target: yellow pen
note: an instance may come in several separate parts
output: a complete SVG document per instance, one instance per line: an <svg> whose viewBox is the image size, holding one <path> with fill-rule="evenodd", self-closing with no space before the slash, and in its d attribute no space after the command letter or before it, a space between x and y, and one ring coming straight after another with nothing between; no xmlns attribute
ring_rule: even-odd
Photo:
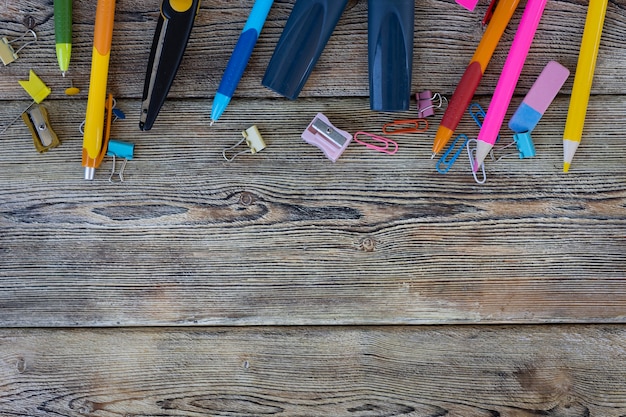
<svg viewBox="0 0 626 417"><path fill-rule="evenodd" d="M84 130L82 164L85 169L84 178L88 180L93 180L96 169L99 165L105 152L105 104L110 53L115 11L115 0L98 0L96 11L90 80Z"/></svg>
<svg viewBox="0 0 626 417"><path fill-rule="evenodd" d="M575 153L580 143L595 69L598 51L607 7L608 0L590 0L580 48L576 70L564 132L563 139L564 159L563 172L568 172Z"/></svg>

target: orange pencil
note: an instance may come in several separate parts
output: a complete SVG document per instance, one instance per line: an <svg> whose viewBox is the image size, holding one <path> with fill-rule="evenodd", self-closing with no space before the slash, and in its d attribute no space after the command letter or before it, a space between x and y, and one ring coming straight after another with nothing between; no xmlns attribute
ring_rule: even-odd
<svg viewBox="0 0 626 417"><path fill-rule="evenodd" d="M450 100L435 137L432 150L433 157L444 148L452 136L472 98L501 37L519 3L519 0L501 0L497 5L496 9L471 60Z"/></svg>

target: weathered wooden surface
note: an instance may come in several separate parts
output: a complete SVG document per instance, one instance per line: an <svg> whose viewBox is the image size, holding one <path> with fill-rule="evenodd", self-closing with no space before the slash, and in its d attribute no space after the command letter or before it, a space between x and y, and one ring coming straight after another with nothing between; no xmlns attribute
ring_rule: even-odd
<svg viewBox="0 0 626 417"><path fill-rule="evenodd" d="M516 327L479 328L447 326L443 327L326 328L228 328L194 329L0 330L0 388L0 414L10 416L313 416L355 417L382 416L528 417L532 416L571 417L597 416L622 417L626 414L626 330L622 327L598 327L566 326L558 328L529 326L519 333Z"/></svg>
<svg viewBox="0 0 626 417"><path fill-rule="evenodd" d="M19 60L0 70L0 130L30 104L18 83L32 67L54 91L44 103L63 145L43 155L36 154L27 128L19 120L0 139L0 415L49 416L254 416L270 414L289 416L626 416L624 322L626 311L626 151L625 131L626 1L610 1L583 139L569 174L561 174L562 136L573 75L533 133L538 156L522 161L513 155L487 165L487 184L474 184L465 154L447 175L438 174L429 153L442 111L435 114L426 133L396 136L401 150L392 157L352 144L334 165L299 135L320 110L341 130L379 132L383 123L414 116L414 112L394 114L369 111L367 75L367 1L351 1L298 101L287 101L259 85L294 1L276 0L235 98L218 124L208 127L211 99L253 1L204 0L178 77L152 132L140 132L137 126L143 82L159 1L118 1L109 88L127 117L113 125L113 137L135 143L135 158L126 166L124 183L108 183L109 158L91 183L82 180L80 123L84 119L92 44L94 1L74 1L74 47L69 77L61 78L54 53L52 1L0 1L0 34L13 39L23 32L22 19L34 16L39 42L21 51ZM450 0L416 3L414 91L428 89L450 95L479 42L486 0L471 14ZM509 117L548 60L557 60L574 72L587 1L549 1L509 112ZM521 14L522 3L494 56L475 98L486 110ZM241 131L255 123L269 146L264 151L225 162L221 150L239 141ZM479 129L465 116L458 130L475 137ZM63 95L70 82L83 90L75 98ZM504 143L511 137L503 127Z"/></svg>

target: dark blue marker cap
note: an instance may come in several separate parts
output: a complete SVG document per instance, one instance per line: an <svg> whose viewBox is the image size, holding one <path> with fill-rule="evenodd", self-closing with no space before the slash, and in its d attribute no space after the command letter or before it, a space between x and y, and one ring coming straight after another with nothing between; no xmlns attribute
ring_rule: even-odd
<svg viewBox="0 0 626 417"><path fill-rule="evenodd" d="M414 0L369 0L368 7L368 55L370 99L370 109L377 111L403 111L409 109L411 92L413 49L414 15Z"/></svg>
<svg viewBox="0 0 626 417"><path fill-rule="evenodd" d="M262 81L262 85L292 100L297 98L327 43L346 5L348 0L297 0L290 15L269 63Z"/></svg>

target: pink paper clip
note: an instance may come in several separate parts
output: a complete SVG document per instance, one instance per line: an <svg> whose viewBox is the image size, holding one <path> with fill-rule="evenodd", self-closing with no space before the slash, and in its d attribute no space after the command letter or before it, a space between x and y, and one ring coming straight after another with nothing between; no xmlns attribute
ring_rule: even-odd
<svg viewBox="0 0 626 417"><path fill-rule="evenodd" d="M395 154L398 150L398 143L390 139L367 132L360 131L355 133L353 138L355 142L359 143L371 149L391 155ZM363 137L364 136L371 139L374 142L382 143L383 146L374 143L359 139L359 136Z"/></svg>
<svg viewBox="0 0 626 417"><path fill-rule="evenodd" d="M383 133L388 134L417 133L425 132L428 128L428 121L425 119L407 119L405 120L398 120L385 124L382 129ZM421 128L420 125L425 125Z"/></svg>
<svg viewBox="0 0 626 417"><path fill-rule="evenodd" d="M304 141L319 148L331 161L335 162L348 146L352 139L352 135L345 131L335 128L330 122L322 113L318 113L302 134L301 136Z"/></svg>

